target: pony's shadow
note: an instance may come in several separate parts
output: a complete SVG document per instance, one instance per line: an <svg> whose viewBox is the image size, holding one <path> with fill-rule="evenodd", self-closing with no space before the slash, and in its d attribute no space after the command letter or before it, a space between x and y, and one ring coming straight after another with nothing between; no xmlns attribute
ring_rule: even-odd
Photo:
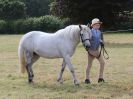
<svg viewBox="0 0 133 99"><path fill-rule="evenodd" d="M47 89L53 91L57 91L55 92L59 91L63 91L72 92L70 93L74 92L78 91L77 90L82 88L81 84L79 85L75 85L72 83L67 84L69 83L65 84L67 83L60 84L59 82L50 83L44 82L41 83L35 82L31 84L29 84L32 88L39 89Z"/></svg>
<svg viewBox="0 0 133 99"><path fill-rule="evenodd" d="M109 90L107 91L112 91L113 89L117 89L122 90L124 89L119 86L119 85L106 82L107 83L102 83L98 84L100 83L94 84L86 84L83 82L79 83L81 84L79 85L78 86L71 83L67 83L61 84L57 82L52 83L52 85L50 82L50 84L46 82L41 83L37 83L37 82L33 84L30 84L31 87L37 89L48 89L50 91L54 91L58 92L63 91L73 93L75 93L79 91L84 90L90 91L91 89L91 91L98 90L96 91L100 90L99 91L101 90L102 92L102 89L106 88Z"/></svg>

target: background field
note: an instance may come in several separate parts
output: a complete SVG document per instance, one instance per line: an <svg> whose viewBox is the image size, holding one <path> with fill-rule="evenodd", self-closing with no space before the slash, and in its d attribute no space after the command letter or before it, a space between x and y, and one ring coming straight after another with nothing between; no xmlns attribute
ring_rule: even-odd
<svg viewBox="0 0 133 99"><path fill-rule="evenodd" d="M99 65L96 59L95 61L94 61L91 72L91 78L92 84L88 85L84 84L85 75L85 71L87 63L87 54L83 47L80 43L73 57L72 58L72 62L75 66L76 73L78 78L80 82L80 86L74 86L71 78L72 78L70 73L68 69L66 69L63 76L64 82L64 84L62 85L56 82L59 71L60 71L62 59L55 59L51 60L42 58L35 64L33 68L35 76L34 80L35 84L30 86L27 82L27 74L21 75L18 73L18 69L19 65L18 62L17 49L19 41L22 36L23 35L0 35L0 99L133 99L133 34L126 34L122 33L124 34L105 34L106 48L110 56L110 59L106 61L106 65L104 74L106 82L107 83L99 84L97 82L98 75L99 69Z"/></svg>

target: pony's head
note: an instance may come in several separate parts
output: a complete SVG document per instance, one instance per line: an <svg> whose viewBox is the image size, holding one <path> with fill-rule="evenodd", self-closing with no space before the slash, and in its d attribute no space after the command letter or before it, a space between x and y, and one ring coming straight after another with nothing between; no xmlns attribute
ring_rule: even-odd
<svg viewBox="0 0 133 99"><path fill-rule="evenodd" d="M81 40L86 50L88 51L88 50L90 46L90 38L92 37L92 33L89 27L90 26L80 25L79 26L80 30L80 34Z"/></svg>

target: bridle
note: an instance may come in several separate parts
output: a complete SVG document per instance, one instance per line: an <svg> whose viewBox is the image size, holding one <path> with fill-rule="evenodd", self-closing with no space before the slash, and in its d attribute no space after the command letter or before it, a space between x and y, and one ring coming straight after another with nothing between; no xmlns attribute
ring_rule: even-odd
<svg viewBox="0 0 133 99"><path fill-rule="evenodd" d="M90 43L90 39L83 39L83 35L80 30L80 35L82 43L86 50L88 51L89 48L90 47L85 45L85 41L89 40Z"/></svg>

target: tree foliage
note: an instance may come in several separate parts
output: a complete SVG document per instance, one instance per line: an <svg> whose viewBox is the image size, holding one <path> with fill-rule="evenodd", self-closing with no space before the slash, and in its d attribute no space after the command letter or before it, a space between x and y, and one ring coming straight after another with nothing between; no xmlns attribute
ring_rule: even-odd
<svg viewBox="0 0 133 99"><path fill-rule="evenodd" d="M0 18L3 19L8 20L12 20L22 18L26 16L26 7L24 3L16 0L0 0Z"/></svg>
<svg viewBox="0 0 133 99"><path fill-rule="evenodd" d="M26 17L37 17L47 15L49 14L49 8L50 10L49 6L50 2L54 1L52 0L0 0L0 18L3 19L11 20L18 19Z"/></svg>
<svg viewBox="0 0 133 99"><path fill-rule="evenodd" d="M49 11L50 7L49 9L50 0L22 0L26 5L27 9L26 12L29 18L30 17L35 17L39 16L48 15L49 13Z"/></svg>
<svg viewBox="0 0 133 99"><path fill-rule="evenodd" d="M86 24L92 20L90 19L97 17L101 19L99 20L101 20L106 24L111 24L109 25L115 24L116 20L117 22L119 18L119 12L124 12L122 11L129 10L130 12L131 8L132 6L133 8L133 2L131 5L132 0L55 0L55 1L52 6L54 8L51 8L51 12L58 16L65 17L69 17L73 23L84 23Z"/></svg>

